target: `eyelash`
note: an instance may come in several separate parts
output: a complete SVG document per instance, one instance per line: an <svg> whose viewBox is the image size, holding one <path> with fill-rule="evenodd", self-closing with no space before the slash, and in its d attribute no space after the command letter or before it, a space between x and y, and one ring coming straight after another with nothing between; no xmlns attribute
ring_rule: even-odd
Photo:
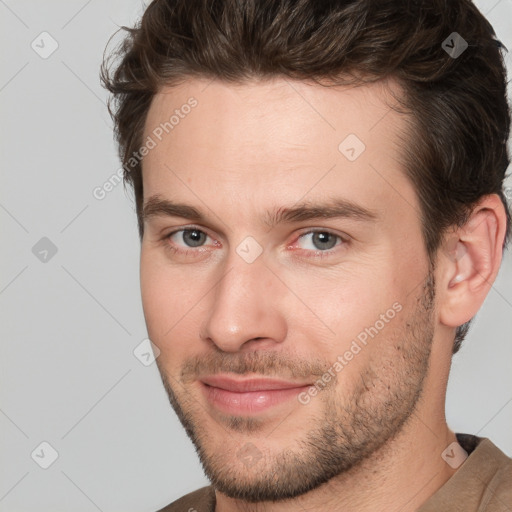
<svg viewBox="0 0 512 512"><path fill-rule="evenodd" d="M348 244L348 240L335 233L325 229L316 229L301 233L297 240L307 235L318 233L329 234L339 239L341 243L334 246L333 248L323 251L318 250L314 251L306 249L302 249L302 251L313 252L315 256L308 256L308 258L320 259L332 256L336 252L335 248ZM201 246L195 249L190 248L188 249L178 249L176 246L166 243L166 247L171 253L186 256L192 255L195 256L204 252L204 246ZM173 235L182 232L193 231L197 231L204 234L208 237L210 236L204 231L196 227L192 226L173 231L163 237L163 241L168 242Z"/></svg>

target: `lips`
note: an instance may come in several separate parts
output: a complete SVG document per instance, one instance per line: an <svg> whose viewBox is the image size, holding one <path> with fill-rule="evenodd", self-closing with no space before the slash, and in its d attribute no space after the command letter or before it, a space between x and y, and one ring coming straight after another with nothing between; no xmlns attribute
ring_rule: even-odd
<svg viewBox="0 0 512 512"><path fill-rule="evenodd" d="M202 390L208 402L215 408L230 414L248 414L259 413L290 400L309 387L311 383L293 382L276 379L261 378L237 379L224 375L217 375L204 377L200 379Z"/></svg>
<svg viewBox="0 0 512 512"><path fill-rule="evenodd" d="M274 379L258 378L239 380L224 376L219 375L207 377L200 379L203 383L213 387L239 393L255 391L267 391L274 390L291 389L311 385L306 383L297 383Z"/></svg>

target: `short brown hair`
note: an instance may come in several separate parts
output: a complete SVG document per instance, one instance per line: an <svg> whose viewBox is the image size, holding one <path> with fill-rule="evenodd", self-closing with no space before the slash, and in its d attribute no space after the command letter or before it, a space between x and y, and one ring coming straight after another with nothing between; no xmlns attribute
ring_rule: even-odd
<svg viewBox="0 0 512 512"><path fill-rule="evenodd" d="M505 206L507 225L504 248L511 234L511 216L503 191L503 183L509 162L507 144L510 128L510 112L506 96L507 79L500 44L491 25L470 0L322 0L153 0L135 28L121 27L128 32L122 43L102 64L101 81L112 94L109 103L125 179L134 189L140 238L143 234L142 209L143 205L142 162L128 165L131 155L141 147L145 121L153 97L163 85L172 86L194 77L217 79L234 83L282 76L295 79L336 84L361 84L387 78L395 78L404 92L399 102L410 116L411 129L404 139L403 156L404 168L417 193L421 208L422 229L427 255L433 260L448 227L463 226L479 200L487 194L498 194ZM469 327L469 322L457 328L453 353L458 351ZM454 36L468 46L460 55L450 54L448 49L454 47Z"/></svg>

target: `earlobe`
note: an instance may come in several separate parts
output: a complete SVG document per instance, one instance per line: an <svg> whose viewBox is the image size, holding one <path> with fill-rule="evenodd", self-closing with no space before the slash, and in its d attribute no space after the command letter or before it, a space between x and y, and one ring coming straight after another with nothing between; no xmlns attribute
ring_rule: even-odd
<svg viewBox="0 0 512 512"><path fill-rule="evenodd" d="M439 285L439 305L440 319L443 324L450 327L457 327L473 318L483 303L498 273L502 258L502 251L506 225L506 215L502 202L496 194L485 197L474 210L469 220L464 226L453 231L444 245L444 249L441 253L442 276Z"/></svg>

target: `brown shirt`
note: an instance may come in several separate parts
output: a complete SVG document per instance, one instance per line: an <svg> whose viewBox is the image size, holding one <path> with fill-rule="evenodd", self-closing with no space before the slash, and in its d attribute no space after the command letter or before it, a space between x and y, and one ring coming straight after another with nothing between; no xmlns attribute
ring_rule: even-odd
<svg viewBox="0 0 512 512"><path fill-rule="evenodd" d="M507 456L488 439L466 434L456 433L457 440L469 455L453 476L424 503L416 512L512 512L512 459ZM212 486L208 486L186 495L157 512L215 512L215 493Z"/></svg>

